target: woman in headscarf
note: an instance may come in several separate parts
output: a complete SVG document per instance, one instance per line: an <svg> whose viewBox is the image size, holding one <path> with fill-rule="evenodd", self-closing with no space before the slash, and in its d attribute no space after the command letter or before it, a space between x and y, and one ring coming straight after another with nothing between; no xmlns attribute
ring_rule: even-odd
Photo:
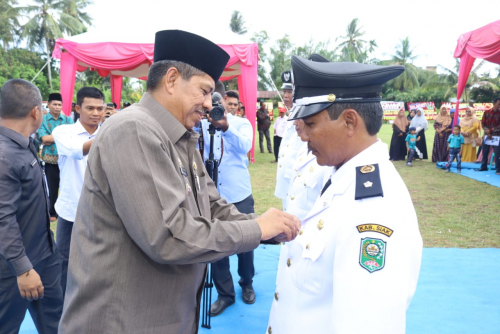
<svg viewBox="0 0 500 334"><path fill-rule="evenodd" d="M466 110L466 114L464 118L463 117L460 124L461 128L461 132L464 138L464 143L462 151L462 162L475 162L477 157L476 152L476 147L481 145L480 141L479 132L479 126L480 122L475 115L475 110L469 106Z"/></svg>
<svg viewBox="0 0 500 334"><path fill-rule="evenodd" d="M389 151L391 161L405 160L407 149L405 140L407 132L407 127L409 123L406 117L404 109L400 109L398 114L395 119L392 126L393 128L393 133L390 146L390 153Z"/></svg>
<svg viewBox="0 0 500 334"><path fill-rule="evenodd" d="M437 116L434 123L434 127L436 131L434 141L432 156L432 162L439 162L448 160L447 143L448 138L451 132L447 131L450 127L452 120L447 108L443 105L440 109L440 112Z"/></svg>
<svg viewBox="0 0 500 334"><path fill-rule="evenodd" d="M409 111L407 118L408 122L411 122L415 115L415 110L413 109Z"/></svg>
<svg viewBox="0 0 500 334"><path fill-rule="evenodd" d="M416 153L420 160L424 159L428 159L427 147L426 144L425 131L428 130L428 123L425 117L424 112L422 108L418 108L415 116L410 123L410 127L416 127L416 132L417 138L420 137L420 140L417 141L416 148Z"/></svg>

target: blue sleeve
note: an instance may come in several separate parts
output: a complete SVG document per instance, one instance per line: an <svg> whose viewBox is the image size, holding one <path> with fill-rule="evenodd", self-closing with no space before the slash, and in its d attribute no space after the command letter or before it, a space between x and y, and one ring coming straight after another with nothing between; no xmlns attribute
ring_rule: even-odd
<svg viewBox="0 0 500 334"><path fill-rule="evenodd" d="M461 134L460 139L460 143L463 144L464 144L464 138Z"/></svg>
<svg viewBox="0 0 500 334"><path fill-rule="evenodd" d="M46 117L43 117L43 120L40 127L38 131L38 134L39 138L42 138L43 136L50 135L50 132L48 128L47 119Z"/></svg>
<svg viewBox="0 0 500 334"><path fill-rule="evenodd" d="M448 143L450 143L453 136L451 135L450 135L447 140Z"/></svg>

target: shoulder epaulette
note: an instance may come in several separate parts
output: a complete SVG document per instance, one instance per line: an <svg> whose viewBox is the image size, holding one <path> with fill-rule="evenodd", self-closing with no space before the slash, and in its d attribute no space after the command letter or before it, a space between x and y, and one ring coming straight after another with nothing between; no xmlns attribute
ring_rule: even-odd
<svg viewBox="0 0 500 334"><path fill-rule="evenodd" d="M381 183L379 167L378 163L372 165L368 165L356 167L356 177L355 200L373 197L382 196L383 198L383 191Z"/></svg>

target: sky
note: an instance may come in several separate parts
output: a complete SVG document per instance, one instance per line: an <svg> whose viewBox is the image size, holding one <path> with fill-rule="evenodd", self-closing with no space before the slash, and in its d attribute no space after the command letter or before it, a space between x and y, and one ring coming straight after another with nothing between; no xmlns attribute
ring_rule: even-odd
<svg viewBox="0 0 500 334"><path fill-rule="evenodd" d="M279 0L226 1L186 0L182 1L140 0L94 0L94 4L88 7L88 11L94 19L93 26L89 28L88 37L99 39L136 42L153 42L155 31L166 29L182 29L197 33L219 44L246 43L255 32L266 30L271 39L268 47L272 47L275 40L288 34L295 46L303 45L311 39L318 42L329 40L332 47L337 44L334 38L345 35L347 24L354 18L358 18L365 34L364 40L374 39L379 45L372 57L388 59L401 39L409 37L411 46L418 57L413 62L420 67L441 65L451 69L456 65L453 56L458 37L462 34L478 28L499 19L500 0L476 0L472 1L456 0L423 0L415 1L395 0L359 1L347 0L301 0L277 1ZM229 30L230 14L235 10L240 11L246 23L248 33L243 36L237 36ZM485 64L478 73L483 73L489 70L493 73L498 65Z"/></svg>

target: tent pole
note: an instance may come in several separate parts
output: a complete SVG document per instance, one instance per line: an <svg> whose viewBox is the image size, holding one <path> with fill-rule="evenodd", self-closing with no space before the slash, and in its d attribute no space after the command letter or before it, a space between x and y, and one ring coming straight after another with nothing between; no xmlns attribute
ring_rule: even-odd
<svg viewBox="0 0 500 334"><path fill-rule="evenodd" d="M49 59L45 64L39 71L31 81L32 84L33 82L43 70L49 63Z"/></svg>

